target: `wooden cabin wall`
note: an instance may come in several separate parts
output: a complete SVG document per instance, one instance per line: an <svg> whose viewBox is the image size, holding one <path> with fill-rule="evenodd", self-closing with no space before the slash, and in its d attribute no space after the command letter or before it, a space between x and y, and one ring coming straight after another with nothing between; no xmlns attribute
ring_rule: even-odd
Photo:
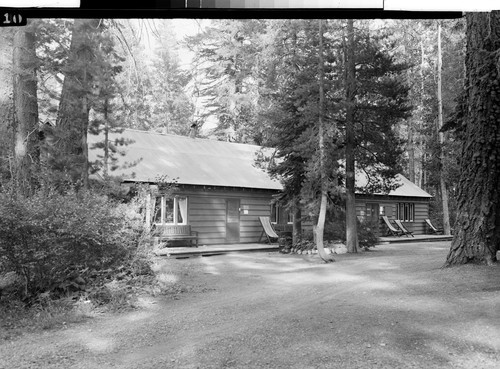
<svg viewBox="0 0 500 369"><path fill-rule="evenodd" d="M261 235L262 229L258 217L261 216L270 216L270 203L272 198L271 194L247 191L239 192L183 192L182 195L188 197L188 223L193 231L197 231L199 235L199 245L222 244L228 243L226 239L226 199L239 199L240 203L240 212L239 243L249 243L258 242Z"/></svg>
<svg viewBox="0 0 500 369"><path fill-rule="evenodd" d="M417 200L417 199L385 199L376 199L362 198L356 200L356 214L361 218L365 217L367 203L376 203L380 206L384 206L386 216L392 220L396 219L397 210L396 209L398 203L406 202L413 203L415 208L414 221L412 222L403 222L407 229L415 234L427 234L427 228L424 220L429 217L429 203L428 199ZM384 234L386 229L384 223L380 221L379 229L382 235Z"/></svg>

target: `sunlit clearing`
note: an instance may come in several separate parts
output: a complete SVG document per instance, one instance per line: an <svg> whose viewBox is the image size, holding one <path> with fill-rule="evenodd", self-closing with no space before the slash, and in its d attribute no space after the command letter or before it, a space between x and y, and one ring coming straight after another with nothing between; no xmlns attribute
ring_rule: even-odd
<svg viewBox="0 0 500 369"><path fill-rule="evenodd" d="M321 270L311 272L305 272L301 271L300 274L290 273L277 274L271 277L272 278L285 284L301 285L312 284L310 285L319 284L332 283L330 284L349 282L360 283L365 281L367 279L365 277L342 273L337 272L333 273L325 273Z"/></svg>
<svg viewBox="0 0 500 369"><path fill-rule="evenodd" d="M385 270L391 270L400 269L400 266L392 264L387 262L381 261L380 262L376 261L372 261L371 263L366 265L365 268L368 270L378 270L376 269Z"/></svg>
<svg viewBox="0 0 500 369"><path fill-rule="evenodd" d="M169 284L175 284L178 280L179 278L176 276L171 274L161 273L157 278L160 283Z"/></svg>
<svg viewBox="0 0 500 369"><path fill-rule="evenodd" d="M375 280L371 279L364 282L363 283L362 288L366 290L391 290L398 289L396 285L392 283L380 280Z"/></svg>
<svg viewBox="0 0 500 369"><path fill-rule="evenodd" d="M77 334L77 337L81 339L86 347L90 350L94 352L98 352L111 351L114 346L113 340L99 337L96 336L90 332L81 332Z"/></svg>
<svg viewBox="0 0 500 369"><path fill-rule="evenodd" d="M130 322L133 322L147 319L148 318L152 316L151 312L143 311L138 311L140 312L135 312L128 314L125 317L124 315L124 319Z"/></svg>
<svg viewBox="0 0 500 369"><path fill-rule="evenodd" d="M215 264L220 264L220 261L216 260L217 259L206 258L202 258L201 261L204 265L205 264L204 268L204 272L207 273L217 275L221 274Z"/></svg>
<svg viewBox="0 0 500 369"><path fill-rule="evenodd" d="M415 312L420 314L423 313L430 313L435 316L443 316L443 318L449 317L451 313L449 305L438 298L430 298L432 297L417 295L419 296L406 296L399 294L397 299L386 295L372 296L371 295L369 301L370 305L401 311Z"/></svg>

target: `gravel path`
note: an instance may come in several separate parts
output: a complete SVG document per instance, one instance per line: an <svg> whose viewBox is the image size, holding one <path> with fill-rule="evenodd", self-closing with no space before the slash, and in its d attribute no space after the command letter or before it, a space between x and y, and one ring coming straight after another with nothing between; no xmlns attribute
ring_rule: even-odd
<svg viewBox="0 0 500 369"><path fill-rule="evenodd" d="M188 286L178 297L143 298L141 309L128 313L104 316L60 330L28 335L0 344L0 368L265 368L500 368L500 267L464 266L459 268L441 269L449 246L448 242L407 245L399 244L378 246L375 250L354 255L338 255L335 263L323 264L316 257L260 252L185 259L181 260L161 259L158 266L166 283Z"/></svg>

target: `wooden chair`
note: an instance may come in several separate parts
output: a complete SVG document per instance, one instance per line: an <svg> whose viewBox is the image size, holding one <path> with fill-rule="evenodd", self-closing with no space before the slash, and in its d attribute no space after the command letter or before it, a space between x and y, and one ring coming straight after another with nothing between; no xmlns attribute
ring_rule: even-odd
<svg viewBox="0 0 500 369"><path fill-rule="evenodd" d="M403 235L403 231L399 229L395 228L387 216L382 216L382 218L386 225L389 231L388 234L392 235L393 236L397 236L399 237Z"/></svg>
<svg viewBox="0 0 500 369"><path fill-rule="evenodd" d="M430 228L431 233L436 234L443 234L443 230L441 229L436 228L429 219L425 219L426 225L427 223L429 230Z"/></svg>
<svg viewBox="0 0 500 369"><path fill-rule="evenodd" d="M273 228L269 217L261 216L263 217L259 217L259 220L263 228L263 230L259 239L259 243L261 241L262 237L265 233L269 243L271 244L272 243L272 239L276 239L276 241L277 241L279 237L278 235Z"/></svg>
<svg viewBox="0 0 500 369"><path fill-rule="evenodd" d="M404 235L408 237L410 235L412 237L414 237L413 233L411 232L402 224L401 220L395 220L396 225L400 228Z"/></svg>

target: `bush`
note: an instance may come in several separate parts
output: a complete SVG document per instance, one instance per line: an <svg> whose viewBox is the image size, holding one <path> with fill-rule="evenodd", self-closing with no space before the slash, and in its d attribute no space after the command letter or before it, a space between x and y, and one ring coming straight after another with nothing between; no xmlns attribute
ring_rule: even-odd
<svg viewBox="0 0 500 369"><path fill-rule="evenodd" d="M4 192L0 194L0 274L4 271L13 271L24 278L25 286L24 295L31 296L58 288L80 289L85 281L78 277L81 272L96 269L103 269L123 260L135 250L140 236L142 223L132 206L118 203L109 199L105 196L90 192L77 193L71 190L63 194L43 188L28 198Z"/></svg>
<svg viewBox="0 0 500 369"><path fill-rule="evenodd" d="M366 248L373 247L377 242L377 225L373 222L369 221L365 221L361 222L358 219L357 224L357 231L359 246ZM346 233L345 218L328 221L325 225L325 230L324 239L328 241L340 242L345 243L346 241Z"/></svg>

